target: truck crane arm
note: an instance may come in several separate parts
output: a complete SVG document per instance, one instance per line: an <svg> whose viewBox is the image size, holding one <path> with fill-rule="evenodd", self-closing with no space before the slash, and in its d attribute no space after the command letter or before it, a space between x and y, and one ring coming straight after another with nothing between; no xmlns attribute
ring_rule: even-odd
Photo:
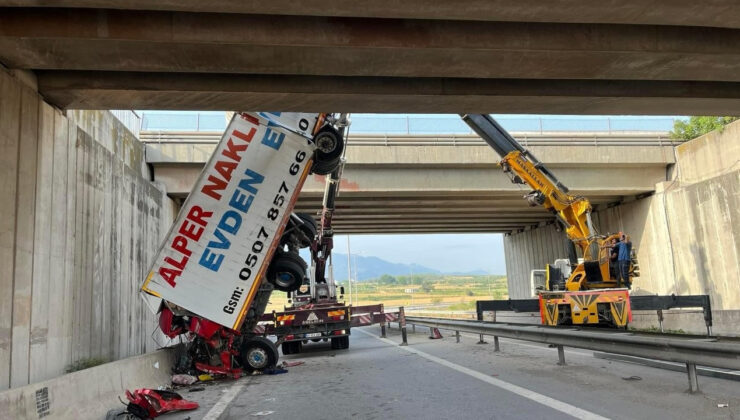
<svg viewBox="0 0 740 420"><path fill-rule="evenodd" d="M530 205L541 205L554 214L564 226L568 238L582 250L585 256L590 255L589 246L593 241L595 233L591 220L592 205L585 197L570 195L568 188L564 185L529 151L524 148L503 128L492 118L488 115L480 114L461 114L462 119L491 147L502 157L500 164L507 175L511 178L514 183L529 185L534 190L525 196Z"/></svg>

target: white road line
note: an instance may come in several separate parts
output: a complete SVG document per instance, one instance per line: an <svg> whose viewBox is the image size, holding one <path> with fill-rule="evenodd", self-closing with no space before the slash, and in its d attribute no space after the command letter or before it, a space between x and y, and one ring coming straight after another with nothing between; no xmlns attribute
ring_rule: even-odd
<svg viewBox="0 0 740 420"><path fill-rule="evenodd" d="M361 329L357 329L357 331L394 346L401 350L409 352L477 379L492 385L526 398L556 410L577 418L587 420L608 420L608 418L549 397L524 388L484 374L468 368L429 354L409 346L398 346L398 343L388 339L378 337Z"/></svg>
<svg viewBox="0 0 740 420"><path fill-rule="evenodd" d="M242 390L245 386L247 382L244 381L236 383L226 391L215 405L205 415L202 420L217 420L233 400Z"/></svg>

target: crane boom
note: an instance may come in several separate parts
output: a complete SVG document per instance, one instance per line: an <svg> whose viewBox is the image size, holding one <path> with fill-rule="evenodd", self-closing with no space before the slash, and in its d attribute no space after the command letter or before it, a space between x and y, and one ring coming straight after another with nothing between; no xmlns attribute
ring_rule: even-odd
<svg viewBox="0 0 740 420"><path fill-rule="evenodd" d="M502 157L501 165L505 172L516 183L528 185L534 190L525 197L531 205L541 205L553 213L564 226L569 239L579 246L585 255L589 254L589 244L595 235L590 216L592 208L590 202L584 197L570 195L568 188L559 181L531 152L524 148L502 127L492 118L488 115L482 114L461 114L461 118L490 146Z"/></svg>

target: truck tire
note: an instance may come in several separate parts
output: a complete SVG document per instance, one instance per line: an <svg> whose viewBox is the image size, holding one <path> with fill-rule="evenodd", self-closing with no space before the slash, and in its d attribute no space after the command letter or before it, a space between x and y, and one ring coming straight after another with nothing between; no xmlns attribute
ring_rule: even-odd
<svg viewBox="0 0 740 420"><path fill-rule="evenodd" d="M345 336L343 337L337 337L331 338L331 348L336 350L341 349L348 349L349 347L349 336Z"/></svg>
<svg viewBox="0 0 740 420"><path fill-rule="evenodd" d="M341 156L334 159L326 160L322 160L322 158L315 156L313 164L311 171L315 174L322 175L327 175L331 173L340 165Z"/></svg>
<svg viewBox="0 0 740 420"><path fill-rule="evenodd" d="M313 138L314 143L316 144L315 159L317 161L330 161L341 157L344 147L344 139L333 126L328 125L321 128Z"/></svg>
<svg viewBox="0 0 740 420"><path fill-rule="evenodd" d="M251 373L255 371L260 371L273 367L278 363L279 355L277 348L272 341L260 336L255 336L243 342L240 349L240 357L243 370L247 373Z"/></svg>
<svg viewBox="0 0 740 420"><path fill-rule="evenodd" d="M302 343L299 341L294 341L292 342L286 342L282 343L281 348L283 355L297 354L301 352L302 348Z"/></svg>
<svg viewBox="0 0 740 420"><path fill-rule="evenodd" d="M305 243L301 242L300 245L302 249L311 245L311 241L313 241L317 234L318 230L316 221L312 215L307 213L295 213L304 223L298 228L309 238L309 242Z"/></svg>
<svg viewBox="0 0 740 420"><path fill-rule="evenodd" d="M288 292L298 290L303 282L303 280L306 276L307 264L297 253L289 252L280 252L279 250L268 269L267 278L270 283L274 285L277 290Z"/></svg>

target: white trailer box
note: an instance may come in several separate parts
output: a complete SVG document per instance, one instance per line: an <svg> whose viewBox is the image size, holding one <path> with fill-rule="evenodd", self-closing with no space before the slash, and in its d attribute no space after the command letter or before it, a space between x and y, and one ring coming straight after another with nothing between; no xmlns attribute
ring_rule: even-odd
<svg viewBox="0 0 740 420"><path fill-rule="evenodd" d="M159 250L142 288L148 301L163 299L207 319L233 329L238 329L262 281L310 168L314 147L310 138L320 114L276 113L236 113L232 119Z"/></svg>

